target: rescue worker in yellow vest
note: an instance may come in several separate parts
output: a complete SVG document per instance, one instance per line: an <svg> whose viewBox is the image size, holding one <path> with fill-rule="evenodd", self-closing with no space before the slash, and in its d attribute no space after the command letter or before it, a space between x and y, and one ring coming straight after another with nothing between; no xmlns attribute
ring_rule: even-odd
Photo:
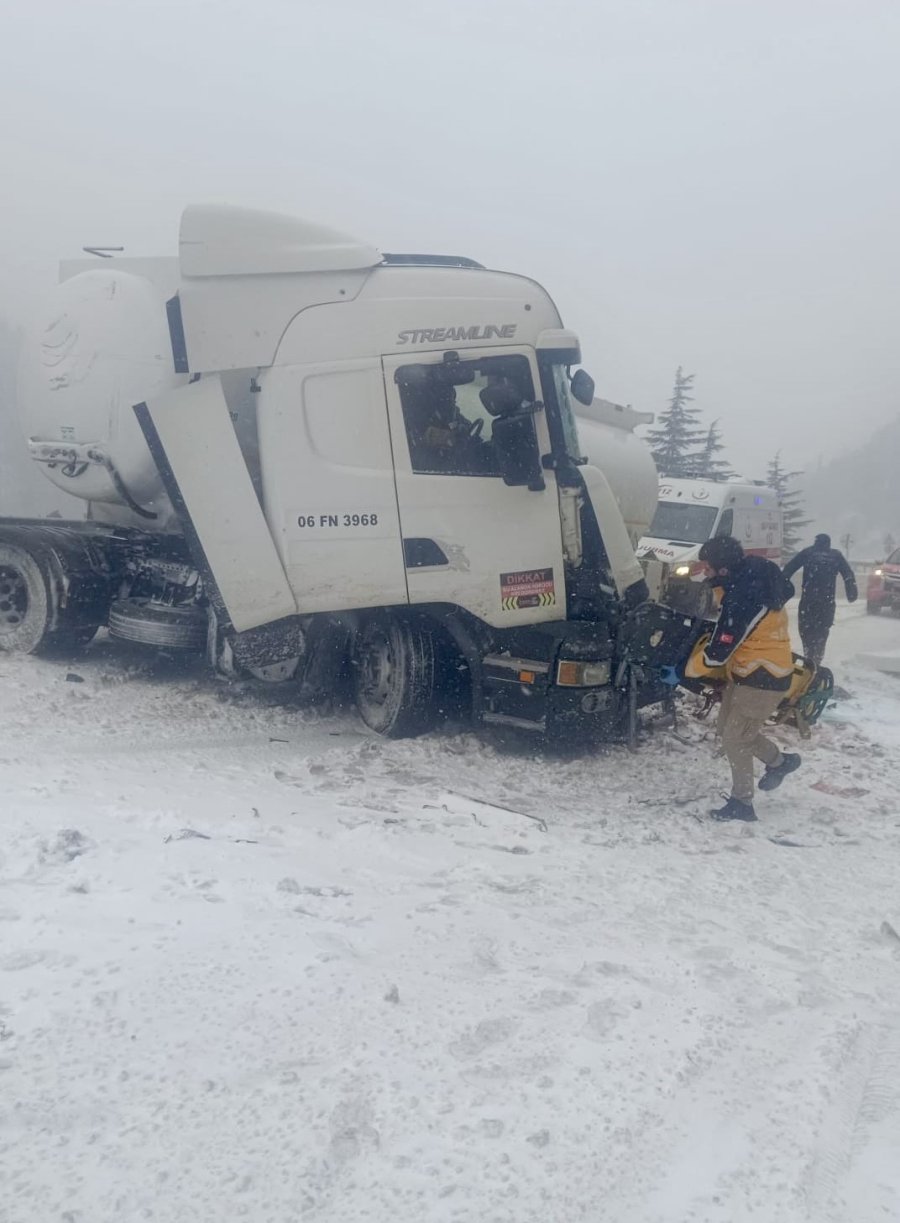
<svg viewBox="0 0 900 1223"><path fill-rule="evenodd" d="M764 558L745 554L740 543L728 535L707 540L698 555L708 568L708 583L721 594L720 614L714 631L704 651L703 662L709 668L725 668L726 681L719 724L724 752L732 768L732 791L725 806L711 813L714 819L754 821L754 757L767 766L758 789L772 791L802 763L799 754L782 753L777 744L762 734L763 726L776 709L791 684L793 660L785 605L795 592L776 564Z"/></svg>

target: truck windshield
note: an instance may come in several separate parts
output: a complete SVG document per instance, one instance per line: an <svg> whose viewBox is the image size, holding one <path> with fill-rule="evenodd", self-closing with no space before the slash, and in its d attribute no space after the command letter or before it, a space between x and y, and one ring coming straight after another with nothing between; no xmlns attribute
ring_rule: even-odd
<svg viewBox="0 0 900 1223"><path fill-rule="evenodd" d="M718 513L718 507L677 502L660 501L648 533L648 537L674 542L697 544L704 542L712 535Z"/></svg>
<svg viewBox="0 0 900 1223"><path fill-rule="evenodd" d="M560 448L571 462L576 463L582 457L578 437L575 415L571 398L569 368L566 363L539 359L543 394L548 413L548 424L554 446Z"/></svg>

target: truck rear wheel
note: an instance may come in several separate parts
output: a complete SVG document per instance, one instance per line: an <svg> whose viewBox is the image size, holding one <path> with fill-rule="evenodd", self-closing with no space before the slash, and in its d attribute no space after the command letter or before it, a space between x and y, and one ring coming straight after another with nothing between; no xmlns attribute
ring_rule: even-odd
<svg viewBox="0 0 900 1223"><path fill-rule="evenodd" d="M39 649L49 632L50 618L50 607L44 576L39 565L31 555L10 545L0 544L0 649L9 652L32 653Z"/></svg>
<svg viewBox="0 0 900 1223"><path fill-rule="evenodd" d="M42 565L30 552L11 544L0 542L0 651L42 654L60 654L84 648L96 633L97 625L67 624L51 601L47 576Z"/></svg>
<svg viewBox="0 0 900 1223"><path fill-rule="evenodd" d="M435 645L433 636L428 630L404 618L387 614L367 618L356 635L351 655L353 695L361 718L370 729L386 737L399 738L421 734L432 728L437 718L435 695Z"/></svg>

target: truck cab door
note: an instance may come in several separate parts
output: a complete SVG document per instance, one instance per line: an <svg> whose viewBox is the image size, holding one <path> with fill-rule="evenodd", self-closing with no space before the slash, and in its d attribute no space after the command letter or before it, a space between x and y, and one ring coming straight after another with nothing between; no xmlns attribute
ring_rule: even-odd
<svg viewBox="0 0 900 1223"><path fill-rule="evenodd" d="M540 457L551 450L544 411L533 411L534 470L528 482L513 487L504 481L501 436L516 436L518 466L524 470L521 451L524 430L499 427L498 403L519 400L525 414L538 397L537 368L528 349L433 352L386 358L383 362L409 598L411 604L444 603L457 605L497 628L566 618L566 594L558 491L553 470L541 470Z"/></svg>
<svg viewBox="0 0 900 1223"><path fill-rule="evenodd" d="M405 604L408 598L401 543L390 434L381 366L376 357L334 364L274 366L260 375L257 416L265 511L274 541L302 614Z"/></svg>

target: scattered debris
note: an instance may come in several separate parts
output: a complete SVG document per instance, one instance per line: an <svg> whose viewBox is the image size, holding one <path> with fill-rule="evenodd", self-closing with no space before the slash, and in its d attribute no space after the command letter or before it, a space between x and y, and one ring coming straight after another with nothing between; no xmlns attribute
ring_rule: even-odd
<svg viewBox="0 0 900 1223"><path fill-rule="evenodd" d="M829 782L822 780L811 784L810 788L820 792L839 797L849 799L860 798L870 793L867 788L859 787L841 787Z"/></svg>
<svg viewBox="0 0 900 1223"><path fill-rule="evenodd" d="M543 832L548 832L548 827L546 822L542 817L514 809L499 803L491 802L458 792L447 791L454 797L489 808L531 820L537 824ZM473 811L473 818L476 818Z"/></svg>
<svg viewBox="0 0 900 1223"><path fill-rule="evenodd" d="M175 841L181 841L191 839L199 839L209 841L214 839L221 840L226 840L236 844L258 844L258 840L246 838L214 838L210 835L190 828L185 828L174 834L170 834L164 838L164 843L169 843Z"/></svg>

